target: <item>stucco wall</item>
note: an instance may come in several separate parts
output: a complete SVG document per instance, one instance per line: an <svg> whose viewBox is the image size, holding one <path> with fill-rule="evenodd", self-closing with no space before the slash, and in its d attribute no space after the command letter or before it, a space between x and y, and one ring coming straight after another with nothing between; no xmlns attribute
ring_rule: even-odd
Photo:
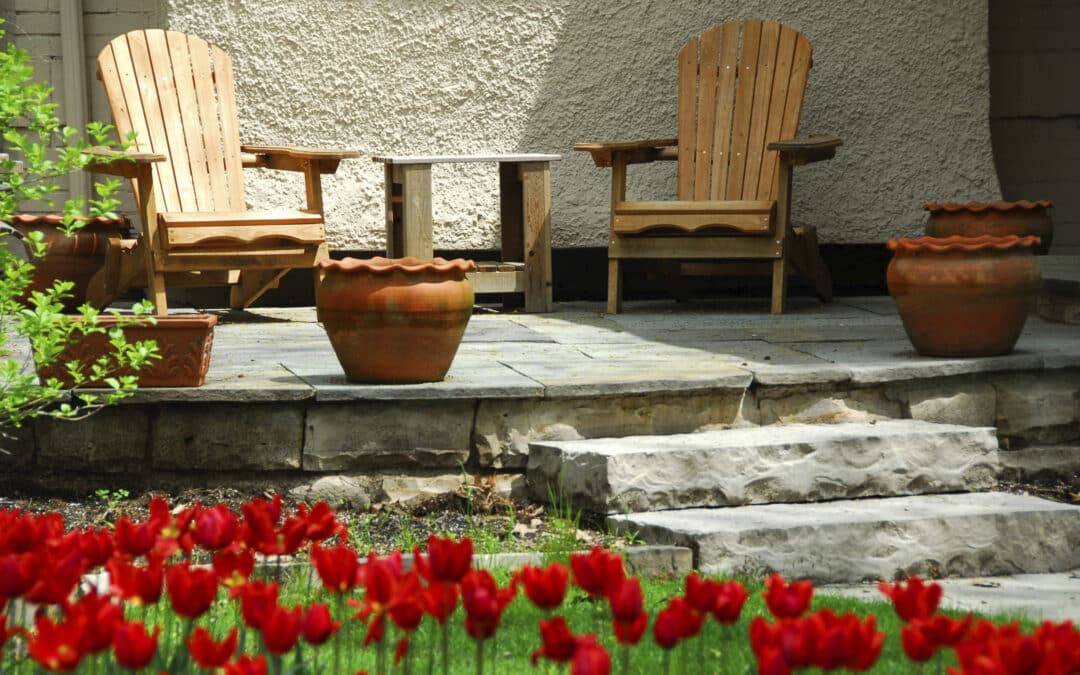
<svg viewBox="0 0 1080 675"><path fill-rule="evenodd" d="M804 31L816 48L801 133L837 133L846 141L835 160L796 173L795 221L817 225L824 242L879 242L894 236L915 234L923 222L923 201L999 197L990 144L986 3L982 0L834 0L667 1L485 0L287 0L207 3L203 0L161 0L166 27L197 34L228 49L236 64L244 141L357 148L366 153L454 153L536 151L564 153L552 176L554 245L558 247L605 245L609 176L571 148L575 142L668 136L675 134L675 54L688 37L727 18L775 17ZM497 216L494 166L435 167L436 248L495 248ZM378 249L383 246L382 168L366 158L344 164L337 178L324 182L332 248ZM302 189L295 175L249 174L249 202L261 204L297 203ZM671 164L631 170L631 196L669 197L673 192L674 168Z"/></svg>

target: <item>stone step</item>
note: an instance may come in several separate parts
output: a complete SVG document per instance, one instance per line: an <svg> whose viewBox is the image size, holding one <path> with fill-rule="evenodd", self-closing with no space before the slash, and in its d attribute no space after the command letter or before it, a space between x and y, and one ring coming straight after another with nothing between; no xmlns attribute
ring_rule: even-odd
<svg viewBox="0 0 1080 675"><path fill-rule="evenodd" d="M969 491L992 488L999 469L998 446L994 429L930 423L916 420L886 420L870 423L773 425L662 436L639 436L530 443L527 477L531 498L546 501L555 494L577 508L600 513L783 502L808 502L847 498Z"/></svg>
<svg viewBox="0 0 1080 675"><path fill-rule="evenodd" d="M916 574L926 577L971 576L1053 572L1080 568L1080 507L1029 496L998 492L985 492L834 501L814 504L776 504L615 515L608 517L608 525L620 531L636 532L639 539L647 543L687 546L693 550L695 567L705 573L759 575L776 571L790 578L808 578L817 583L850 583L876 579L894 579Z"/></svg>

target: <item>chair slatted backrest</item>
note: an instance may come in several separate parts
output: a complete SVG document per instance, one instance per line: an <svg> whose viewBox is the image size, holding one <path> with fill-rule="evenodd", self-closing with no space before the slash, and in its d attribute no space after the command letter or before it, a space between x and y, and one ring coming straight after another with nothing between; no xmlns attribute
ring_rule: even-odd
<svg viewBox="0 0 1080 675"><path fill-rule="evenodd" d="M777 153L766 149L768 142L794 138L799 124L805 87L811 65L812 48L807 38L797 31L776 21L755 19L742 22L730 21L709 29L687 42L679 52L678 107L678 199L683 200L772 200L776 198L778 169Z"/></svg>
<svg viewBox="0 0 1080 675"><path fill-rule="evenodd" d="M241 211L245 209L238 123L231 58L222 50L196 37L177 32L153 29L134 31L113 39L98 56L99 77L103 82L115 124L122 139L133 131L137 134L138 150L165 154L169 161L154 163L157 209L166 212Z"/></svg>

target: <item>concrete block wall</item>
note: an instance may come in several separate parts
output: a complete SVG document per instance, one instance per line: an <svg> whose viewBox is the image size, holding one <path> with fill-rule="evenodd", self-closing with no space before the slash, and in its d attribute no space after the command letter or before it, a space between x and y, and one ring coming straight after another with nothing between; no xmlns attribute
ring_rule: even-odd
<svg viewBox="0 0 1080 675"><path fill-rule="evenodd" d="M1077 39L1077 29L1080 25L1080 4L1070 0L990 0L990 18L991 126L996 164L1004 199L1053 199L1056 205L1052 213L1055 224L1053 253L1080 253L1080 89L1074 84L1080 77L1080 43Z"/></svg>

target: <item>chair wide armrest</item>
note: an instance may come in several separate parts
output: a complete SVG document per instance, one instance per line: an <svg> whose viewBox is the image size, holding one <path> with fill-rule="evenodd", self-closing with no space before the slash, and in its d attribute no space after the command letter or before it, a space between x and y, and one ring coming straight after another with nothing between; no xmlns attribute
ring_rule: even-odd
<svg viewBox="0 0 1080 675"><path fill-rule="evenodd" d="M319 173L332 174L336 171L341 160L360 157L359 151L339 149L324 149L297 147L243 145L241 149L243 166L292 171L304 171L311 161L319 165Z"/></svg>
<svg viewBox="0 0 1080 675"><path fill-rule="evenodd" d="M677 158L677 151L673 150L677 144L677 139L673 138L630 141L622 141L598 143L579 143L574 146L574 150L590 152L596 167L607 167L612 165L612 157L616 154L625 155L627 164L650 162Z"/></svg>
<svg viewBox="0 0 1080 675"><path fill-rule="evenodd" d="M85 167L86 171L129 178L135 177L153 163L166 161L166 156L159 153L127 151L119 151L103 147L91 147L82 152L93 158Z"/></svg>
<svg viewBox="0 0 1080 675"><path fill-rule="evenodd" d="M775 150L779 152L781 161L796 166L829 159L835 156L836 150L843 142L839 137L827 135L818 135L805 138L771 142L766 146L770 150Z"/></svg>

